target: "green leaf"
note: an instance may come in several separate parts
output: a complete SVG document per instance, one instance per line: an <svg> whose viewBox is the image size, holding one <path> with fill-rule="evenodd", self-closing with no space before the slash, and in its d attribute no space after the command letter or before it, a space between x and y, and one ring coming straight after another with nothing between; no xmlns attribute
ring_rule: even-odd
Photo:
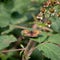
<svg viewBox="0 0 60 60"><path fill-rule="evenodd" d="M28 9L30 12L31 7L32 9L33 7L32 8L30 4L31 2L32 1L24 0L25 1L21 0L12 0L14 1L10 0L12 1L7 0L9 1L5 0L5 3L4 4L0 4L0 27L5 27L10 25L11 24L19 24L25 22L27 19L28 21L26 14L24 13L28 13ZM12 13L14 13L14 12L18 12L18 14L23 14L23 16L18 18L15 17L15 18L12 17ZM27 2L27 3L26 4L26 2ZM12 5L12 3L13 3L13 4ZM17 14L15 14L15 15L16 15ZM24 14L25 14L25 15L24 16Z"/></svg>
<svg viewBox="0 0 60 60"><path fill-rule="evenodd" d="M35 60L42 60L42 52L37 49L35 49L32 54L31 56L32 58L30 59Z"/></svg>
<svg viewBox="0 0 60 60"><path fill-rule="evenodd" d="M43 51L43 55L44 55L49 58L51 58L51 60L60 60L60 47L58 47L58 46L51 43L42 43L44 44L39 44L41 45L37 46L37 50L38 48L41 52L41 49Z"/></svg>
<svg viewBox="0 0 60 60"><path fill-rule="evenodd" d="M3 5L0 5L1 6L0 9L0 27L5 27L10 25L11 24L17 24L25 22L27 19L27 18L28 17L24 16L21 18L17 19L13 19L11 16L11 14L6 11Z"/></svg>
<svg viewBox="0 0 60 60"><path fill-rule="evenodd" d="M60 11L60 5L58 5L54 6L54 7L57 13L58 12Z"/></svg>
<svg viewBox="0 0 60 60"><path fill-rule="evenodd" d="M0 56L1 60L7 60L7 56L5 54L1 53L0 52Z"/></svg>
<svg viewBox="0 0 60 60"><path fill-rule="evenodd" d="M47 42L56 43L56 44L60 44L60 34L56 34L51 36L50 36Z"/></svg>
<svg viewBox="0 0 60 60"><path fill-rule="evenodd" d="M0 15L0 27L5 27L9 25L9 19L10 21L9 16L1 15Z"/></svg>
<svg viewBox="0 0 60 60"><path fill-rule="evenodd" d="M25 11L23 10L25 10L29 7L30 1L28 0L14 0L14 9L13 7L12 12L15 11L19 11L21 13Z"/></svg>
<svg viewBox="0 0 60 60"><path fill-rule="evenodd" d="M51 27L55 32L60 32L60 19L58 19L54 22L52 22Z"/></svg>
<svg viewBox="0 0 60 60"><path fill-rule="evenodd" d="M36 38L31 38L31 40L35 41L40 43L46 41L47 39L48 34L46 32L42 32L41 35Z"/></svg>
<svg viewBox="0 0 60 60"><path fill-rule="evenodd" d="M14 6L14 1L12 0L4 0L4 7L7 8L5 9L10 11Z"/></svg>
<svg viewBox="0 0 60 60"><path fill-rule="evenodd" d="M59 19L57 16L52 16L48 18L50 19L49 20L53 21L51 22L53 23L60 20Z"/></svg>
<svg viewBox="0 0 60 60"><path fill-rule="evenodd" d="M27 17L25 16L21 17L23 18L18 19L14 19L10 20L11 24L20 24L26 21L27 21Z"/></svg>
<svg viewBox="0 0 60 60"><path fill-rule="evenodd" d="M2 4L0 6L0 27L7 27L5 26L9 25L9 24L10 19L11 21L10 16L6 11Z"/></svg>
<svg viewBox="0 0 60 60"><path fill-rule="evenodd" d="M16 41L17 39L12 35L7 36L9 35L3 35L1 36L0 37L0 50L1 50L9 46L9 44Z"/></svg>
<svg viewBox="0 0 60 60"><path fill-rule="evenodd" d="M33 0L39 2L40 4L48 0Z"/></svg>

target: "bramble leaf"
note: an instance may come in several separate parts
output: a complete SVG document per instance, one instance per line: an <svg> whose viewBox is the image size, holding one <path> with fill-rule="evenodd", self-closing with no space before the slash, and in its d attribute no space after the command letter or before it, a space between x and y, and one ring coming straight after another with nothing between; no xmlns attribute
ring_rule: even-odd
<svg viewBox="0 0 60 60"><path fill-rule="evenodd" d="M0 37L0 50L1 50L9 46L10 43L17 41L17 39L12 35L3 35L1 36Z"/></svg>
<svg viewBox="0 0 60 60"><path fill-rule="evenodd" d="M47 42L56 43L56 44L60 44L60 34L56 34L51 36L50 36Z"/></svg>
<svg viewBox="0 0 60 60"><path fill-rule="evenodd" d="M45 43L38 45L37 48L38 49L41 51L43 51L43 55L44 55L49 58L51 58L51 60L60 60L60 47L57 46L57 45L50 43Z"/></svg>

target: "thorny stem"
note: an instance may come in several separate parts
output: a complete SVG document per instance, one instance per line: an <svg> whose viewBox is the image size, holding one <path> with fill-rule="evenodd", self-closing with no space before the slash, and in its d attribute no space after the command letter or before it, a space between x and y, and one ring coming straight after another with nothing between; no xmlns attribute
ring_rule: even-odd
<svg viewBox="0 0 60 60"><path fill-rule="evenodd" d="M31 40L30 40L26 47L24 51L24 53L22 57L22 60L28 60L33 51L34 51L36 42L35 42Z"/></svg>

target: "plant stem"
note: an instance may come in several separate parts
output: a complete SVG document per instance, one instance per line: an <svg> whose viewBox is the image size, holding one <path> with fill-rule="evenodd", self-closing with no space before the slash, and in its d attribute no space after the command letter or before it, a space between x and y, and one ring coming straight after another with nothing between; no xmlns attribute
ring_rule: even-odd
<svg viewBox="0 0 60 60"><path fill-rule="evenodd" d="M23 50L25 50L25 48L23 49L15 49L5 50L1 51L2 53L13 52Z"/></svg>
<svg viewBox="0 0 60 60"><path fill-rule="evenodd" d="M26 47L24 51L24 53L22 57L22 60L28 60L33 51L34 51L36 42L35 42L31 40L30 40Z"/></svg>

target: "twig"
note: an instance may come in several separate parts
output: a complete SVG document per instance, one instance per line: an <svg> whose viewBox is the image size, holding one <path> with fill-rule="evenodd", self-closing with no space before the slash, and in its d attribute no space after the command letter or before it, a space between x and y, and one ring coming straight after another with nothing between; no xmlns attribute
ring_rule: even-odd
<svg viewBox="0 0 60 60"><path fill-rule="evenodd" d="M29 29L26 27L14 25L16 29L17 28L24 29Z"/></svg>
<svg viewBox="0 0 60 60"><path fill-rule="evenodd" d="M47 27L41 27L42 30L53 32L53 30Z"/></svg>
<svg viewBox="0 0 60 60"><path fill-rule="evenodd" d="M23 49L17 49L5 50L1 51L2 53L13 52L23 50L25 50L25 48Z"/></svg>

